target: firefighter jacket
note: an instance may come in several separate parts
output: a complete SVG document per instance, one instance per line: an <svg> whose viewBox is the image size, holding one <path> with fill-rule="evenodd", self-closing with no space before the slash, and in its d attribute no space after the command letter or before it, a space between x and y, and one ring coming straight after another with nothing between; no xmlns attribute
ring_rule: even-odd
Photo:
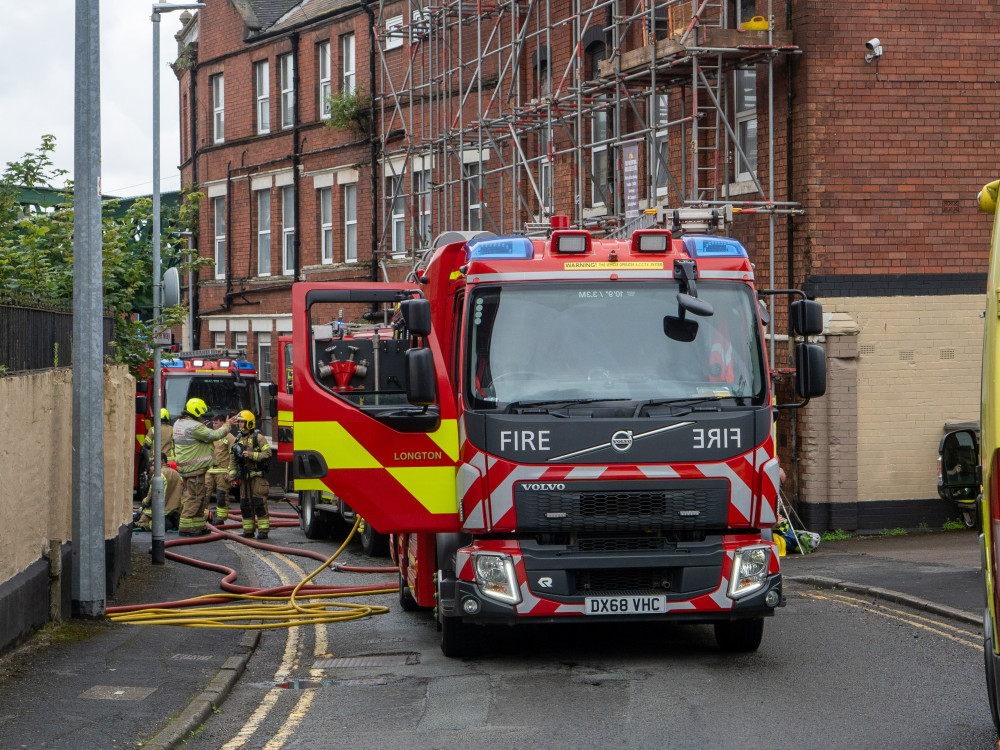
<svg viewBox="0 0 1000 750"><path fill-rule="evenodd" d="M213 443L229 433L229 423L225 424L217 430L212 430L200 422L185 415L174 424L173 435L174 449L178 472L184 477L203 473L213 465L214 448Z"/></svg>
<svg viewBox="0 0 1000 750"><path fill-rule="evenodd" d="M174 511L179 511L182 503L182 479L180 475L169 466L162 466L161 476L164 481L164 514L167 515ZM153 489L151 484L150 488L146 496L142 501L142 505L147 508L151 507Z"/></svg>
<svg viewBox="0 0 1000 750"><path fill-rule="evenodd" d="M229 479L249 479L264 476L267 471L267 462L270 458L272 453L270 445L267 440L259 430L249 434L239 434L230 449Z"/></svg>
<svg viewBox="0 0 1000 750"><path fill-rule="evenodd" d="M168 461L174 461L175 457L173 441L173 428L168 422L161 422L162 433L161 438L161 453L166 455ZM151 456L154 448L154 431L151 427L144 437L143 448L147 449Z"/></svg>
<svg viewBox="0 0 1000 750"><path fill-rule="evenodd" d="M235 435L229 434L214 442L213 446L214 450L213 458L214 463L209 472L215 474L220 473L227 474L229 469L231 444L237 439Z"/></svg>

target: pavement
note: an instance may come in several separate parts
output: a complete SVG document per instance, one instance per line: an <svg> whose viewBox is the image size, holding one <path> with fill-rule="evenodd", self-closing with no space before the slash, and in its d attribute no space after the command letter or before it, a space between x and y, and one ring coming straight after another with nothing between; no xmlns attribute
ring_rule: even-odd
<svg viewBox="0 0 1000 750"><path fill-rule="evenodd" d="M259 641L259 631L119 624L101 620L73 620L59 626L44 628L31 641L0 658L0 748L140 747L155 750L179 747L220 707L243 672ZM782 559L783 574L797 585L834 586L902 604L970 624L981 624L983 599L978 536L973 530L855 538L823 543L810 555L793 554ZM107 607L170 601L218 591L219 573L195 568L168 559L165 565L150 564L150 534L133 535L133 572ZM191 542L168 533L167 550L234 568L239 572L238 584L257 586L252 573L229 544ZM288 511L287 507L272 503L272 511ZM270 540L280 542L280 529Z"/></svg>

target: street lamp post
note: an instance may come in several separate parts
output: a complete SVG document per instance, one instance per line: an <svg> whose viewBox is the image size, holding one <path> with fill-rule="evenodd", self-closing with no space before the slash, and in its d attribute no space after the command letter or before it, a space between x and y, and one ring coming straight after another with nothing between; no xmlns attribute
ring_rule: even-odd
<svg viewBox="0 0 1000 750"><path fill-rule="evenodd" d="M152 4L153 52L153 225L152 231L153 255L153 318L156 322L161 314L161 293L162 289L160 247L161 212L160 197L160 14L177 10L205 8L204 2L169 4L157 3ZM153 343L153 384L154 472L151 485L152 537L152 563L162 565L165 561L164 484L162 475L161 448L161 368L158 336Z"/></svg>

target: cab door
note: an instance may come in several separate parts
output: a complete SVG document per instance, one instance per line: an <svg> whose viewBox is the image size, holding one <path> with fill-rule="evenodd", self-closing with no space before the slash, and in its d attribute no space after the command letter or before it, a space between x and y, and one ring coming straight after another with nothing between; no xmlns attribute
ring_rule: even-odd
<svg viewBox="0 0 1000 750"><path fill-rule="evenodd" d="M459 527L455 477L459 454L456 410L439 341L432 330L425 335L412 335L398 319L391 338L372 326L364 331L362 319L382 321L403 302L421 296L417 284L345 283L296 284L293 288L293 328L295 419L293 440L296 488L333 492L382 533L457 531ZM433 361L432 385L436 385L434 403L412 404L407 400L407 383L416 362L426 363L428 350Z"/></svg>

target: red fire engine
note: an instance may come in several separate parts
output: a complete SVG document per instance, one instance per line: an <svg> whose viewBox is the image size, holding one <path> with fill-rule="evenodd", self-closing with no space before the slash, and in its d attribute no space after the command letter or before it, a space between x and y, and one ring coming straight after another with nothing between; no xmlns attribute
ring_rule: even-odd
<svg viewBox="0 0 1000 750"><path fill-rule="evenodd" d="M711 623L723 651L753 651L761 641L764 618L783 602L779 558L769 530L777 521L778 464L772 433L774 412L764 333L770 315L759 296L798 295L788 310L793 333L803 337L822 332L822 308L796 290L754 290L754 271L743 245L729 237L691 233L693 220L707 231L713 211L674 212L673 227L637 230L627 239L596 239L557 216L547 238L448 235L410 283L296 283L293 288L294 469L296 488L334 493L382 531L394 533L402 608L435 607L445 655L473 654L489 641L491 624L647 619ZM329 337L324 322L374 309L396 311L395 335L368 342L365 377L339 378L358 343ZM825 391L825 362L822 347L802 340L796 346L796 386L803 403Z"/></svg>
<svg viewBox="0 0 1000 750"><path fill-rule="evenodd" d="M252 411L259 421L261 412L258 376L253 363L247 361L243 350L210 349L175 353L165 351L161 356L161 404L168 412L172 421L179 417L189 399L195 397L202 398L210 408L207 416L223 415L227 417L245 409ZM152 424L152 403L151 380L153 368L150 364L148 378L137 380L137 401L135 431L134 491L139 500L144 497L148 488L147 465L152 459L143 448L143 441Z"/></svg>

